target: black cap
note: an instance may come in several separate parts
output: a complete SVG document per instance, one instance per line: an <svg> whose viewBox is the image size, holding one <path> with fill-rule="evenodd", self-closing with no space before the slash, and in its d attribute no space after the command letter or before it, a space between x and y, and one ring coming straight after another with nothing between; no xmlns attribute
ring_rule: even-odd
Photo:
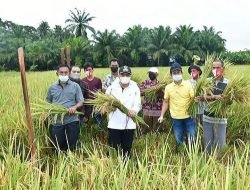
<svg viewBox="0 0 250 190"><path fill-rule="evenodd" d="M199 65L193 64L188 68L188 73L191 74L191 70L193 69L197 69L195 70L199 71L200 75L202 74L202 71Z"/></svg>
<svg viewBox="0 0 250 190"><path fill-rule="evenodd" d="M119 73L127 73L131 74L131 68L127 66L123 66L119 68Z"/></svg>
<svg viewBox="0 0 250 190"><path fill-rule="evenodd" d="M180 64L176 62L174 62L170 68L170 73L172 73L174 71L178 70L182 71L182 68Z"/></svg>

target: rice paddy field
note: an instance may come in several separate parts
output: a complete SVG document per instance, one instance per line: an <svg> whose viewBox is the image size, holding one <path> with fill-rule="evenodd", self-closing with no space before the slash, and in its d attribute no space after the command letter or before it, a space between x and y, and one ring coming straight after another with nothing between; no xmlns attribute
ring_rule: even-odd
<svg viewBox="0 0 250 190"><path fill-rule="evenodd" d="M229 119L227 131L227 145L221 154L214 154L209 157L204 153L202 142L202 127L198 131L198 136L194 149L190 152L186 147L181 154L176 152L175 141L168 121L163 126L165 133L156 133L141 135L138 130L133 147L133 157L125 163L105 144L100 143L98 137L98 127L94 125L82 127L77 151L58 155L53 154L50 147L49 132L48 126L37 119L33 118L33 126L35 135L36 157L34 161L30 161L30 150L28 144L28 132L26 124L25 113L22 91L20 73L16 72L0 72L0 79L0 189L123 189L219 189L250 189L250 126L249 122L250 112L250 103L236 107L235 111ZM47 72L28 72L27 74L30 102L34 103L41 99L45 99L49 85L58 79L54 71ZM246 77L250 80L250 66L233 66L225 72L228 79L235 74ZM141 81L147 78L147 68L132 68L133 75L136 81ZM106 69L95 69L95 75L101 78L110 71ZM161 78L169 74L169 67L159 68ZM186 66L183 71L185 79L189 79Z"/></svg>

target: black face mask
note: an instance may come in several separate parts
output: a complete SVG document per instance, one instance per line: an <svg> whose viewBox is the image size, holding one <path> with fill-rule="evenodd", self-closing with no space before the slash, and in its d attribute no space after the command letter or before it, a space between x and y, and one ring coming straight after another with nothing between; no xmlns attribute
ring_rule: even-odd
<svg viewBox="0 0 250 190"><path fill-rule="evenodd" d="M156 78L156 74L155 73L151 73L151 71L148 75L150 79L151 80L155 80Z"/></svg>
<svg viewBox="0 0 250 190"><path fill-rule="evenodd" d="M112 73L116 73L118 71L118 67L111 67L111 69Z"/></svg>

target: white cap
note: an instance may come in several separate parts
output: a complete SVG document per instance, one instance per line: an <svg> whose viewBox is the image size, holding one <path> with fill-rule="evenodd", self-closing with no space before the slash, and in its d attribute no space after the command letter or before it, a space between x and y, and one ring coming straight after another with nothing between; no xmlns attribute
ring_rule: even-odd
<svg viewBox="0 0 250 190"><path fill-rule="evenodd" d="M149 72L157 73L158 74L159 73L157 68L155 67L151 67L149 70Z"/></svg>
<svg viewBox="0 0 250 190"><path fill-rule="evenodd" d="M147 72L158 73L159 73L158 69L155 67L150 67L149 71Z"/></svg>

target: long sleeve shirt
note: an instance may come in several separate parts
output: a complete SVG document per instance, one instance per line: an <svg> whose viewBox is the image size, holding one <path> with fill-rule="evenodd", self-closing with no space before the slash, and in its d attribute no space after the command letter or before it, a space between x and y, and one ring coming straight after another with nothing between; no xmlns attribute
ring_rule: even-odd
<svg viewBox="0 0 250 190"><path fill-rule="evenodd" d="M107 94L113 96L119 100L127 109L136 112L136 114L140 111L142 107L141 103L140 90L136 83L134 81L130 81L129 86L123 89L120 85L120 83L114 83L109 87L107 88L106 93ZM117 109L109 114L108 128L121 130L130 129L136 129L136 123L127 115L122 112L118 109Z"/></svg>

